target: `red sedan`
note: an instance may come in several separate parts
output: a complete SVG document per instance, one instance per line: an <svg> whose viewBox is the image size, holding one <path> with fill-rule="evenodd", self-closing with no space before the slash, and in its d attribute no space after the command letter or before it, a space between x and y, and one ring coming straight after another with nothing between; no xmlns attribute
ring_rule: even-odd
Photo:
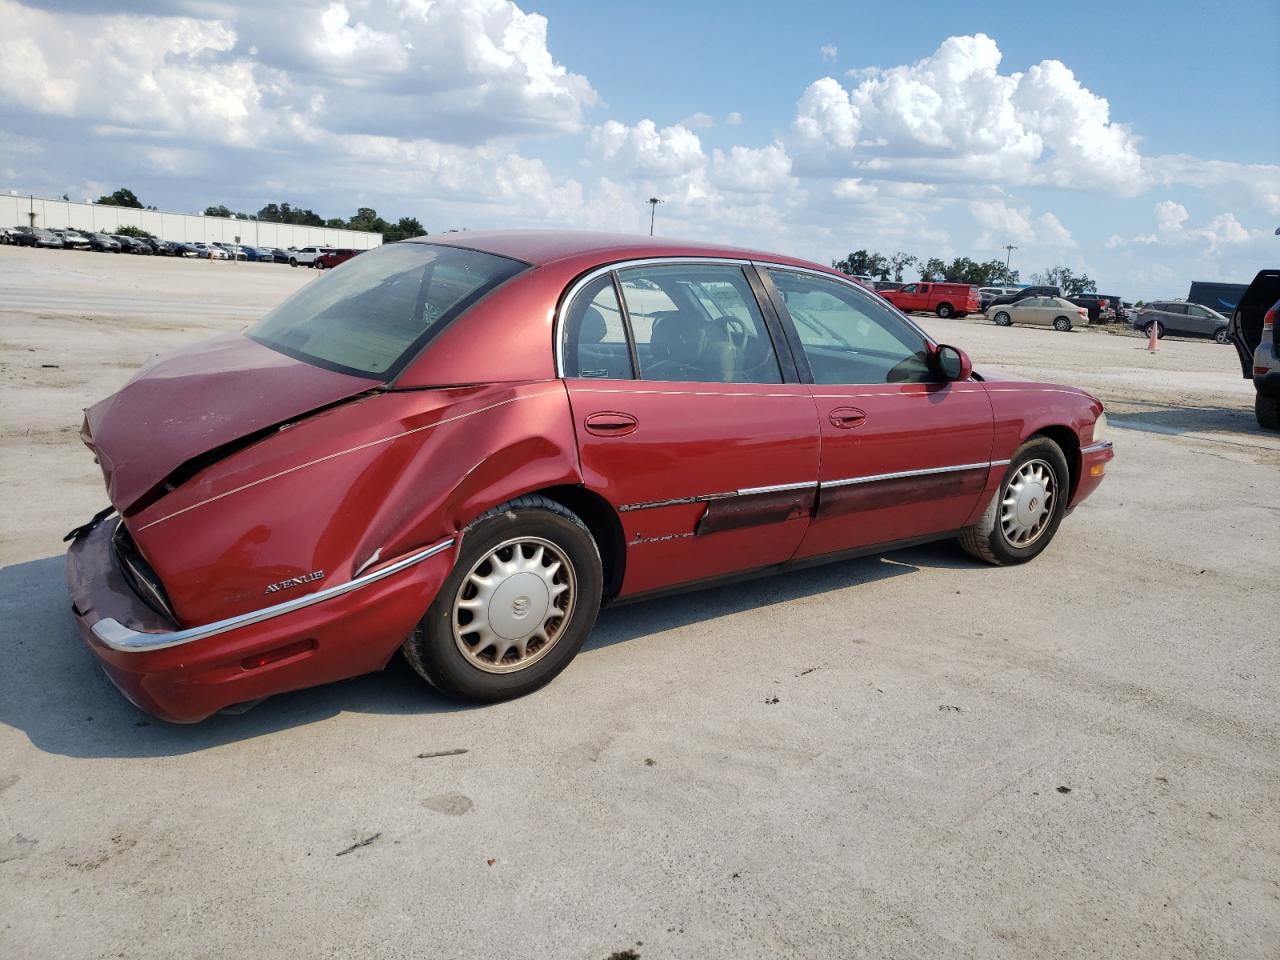
<svg viewBox="0 0 1280 960"><path fill-rule="evenodd" d="M315 258L313 262L314 267L321 270L335 267L358 255L361 251L348 248L339 248L326 251Z"/></svg>
<svg viewBox="0 0 1280 960"><path fill-rule="evenodd" d="M533 691L568 666L591 629L601 605L733 577L950 537L991 564L1024 563L1047 547L1065 514L1097 488L1112 453L1099 400L1071 387L1001 380L974 372L964 351L936 343L883 299L821 265L764 253L647 238L559 232L472 232L375 248L305 287L245 331L197 344L145 366L121 391L87 410L82 437L102 465L111 506L69 535L67 582L83 637L120 689L138 706L168 720L192 722L231 705L378 670L399 650L436 687L449 695L492 702Z"/></svg>

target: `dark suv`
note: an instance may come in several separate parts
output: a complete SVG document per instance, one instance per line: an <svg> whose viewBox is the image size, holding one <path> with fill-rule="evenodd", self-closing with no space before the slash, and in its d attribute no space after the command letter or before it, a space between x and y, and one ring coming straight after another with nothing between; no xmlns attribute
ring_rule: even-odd
<svg viewBox="0 0 1280 960"><path fill-rule="evenodd" d="M1115 318L1114 303L1110 298L1095 293L1087 293L1067 298L1071 303L1084 308L1088 311L1089 320L1091 324L1104 323L1109 322Z"/></svg>
<svg viewBox="0 0 1280 960"><path fill-rule="evenodd" d="M990 301L988 307L1015 303L1029 297L1061 297L1062 293L1059 287L1047 285L1026 286L1014 293L996 297Z"/></svg>
<svg viewBox="0 0 1280 960"><path fill-rule="evenodd" d="M1280 430L1280 340L1276 333L1276 325L1280 318L1280 270L1265 270L1258 273L1238 302L1229 324L1229 336L1239 356L1244 378L1253 380L1256 392L1255 413L1259 424L1266 429Z"/></svg>
<svg viewBox="0 0 1280 960"><path fill-rule="evenodd" d="M1183 301L1155 301L1138 308L1130 318L1130 323L1133 328L1140 330L1149 337L1154 326L1161 339L1167 333L1189 336L1209 337L1222 344L1230 342L1228 332L1228 319L1204 306Z"/></svg>

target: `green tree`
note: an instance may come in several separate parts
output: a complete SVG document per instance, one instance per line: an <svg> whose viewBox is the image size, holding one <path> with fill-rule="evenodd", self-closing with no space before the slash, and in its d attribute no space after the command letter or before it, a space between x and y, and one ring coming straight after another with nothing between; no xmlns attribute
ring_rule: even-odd
<svg viewBox="0 0 1280 960"><path fill-rule="evenodd" d="M832 267L847 275L862 275L876 277L883 280L889 277L890 261L880 253L862 249L851 253L841 260L832 262Z"/></svg>
<svg viewBox="0 0 1280 960"><path fill-rule="evenodd" d="M909 266L919 262L915 256L900 251L893 254L888 260L888 265L892 275L892 279L896 282L903 282L903 271Z"/></svg>
<svg viewBox="0 0 1280 960"><path fill-rule="evenodd" d="M117 233L121 235L138 238L153 238L154 234L133 225L126 225L118 228Z"/></svg>
<svg viewBox="0 0 1280 960"><path fill-rule="evenodd" d="M230 218L236 215L225 205L218 205L216 206L210 206L205 209L204 214L206 216Z"/></svg>
<svg viewBox="0 0 1280 960"><path fill-rule="evenodd" d="M384 233L384 242L393 242L419 236L423 236L428 233L416 217L402 217Z"/></svg>
<svg viewBox="0 0 1280 960"><path fill-rule="evenodd" d="M1078 296L1083 293L1096 292L1096 282L1092 280L1085 274L1075 275L1069 268L1059 265L1046 269L1043 273L1033 274L1031 278L1032 283L1042 285L1050 285L1059 287L1065 296L1070 297Z"/></svg>
<svg viewBox="0 0 1280 960"><path fill-rule="evenodd" d="M932 282L946 279L947 265L945 261L935 257L922 262L916 261L919 271L921 281Z"/></svg>
<svg viewBox="0 0 1280 960"><path fill-rule="evenodd" d="M295 208L288 203L269 203L257 212L257 219L262 221L298 225L322 227L326 225L326 221L309 209Z"/></svg>
<svg viewBox="0 0 1280 960"><path fill-rule="evenodd" d="M143 205L134 193L126 188L119 188L111 194L100 197L97 202L100 205L107 205L142 209Z"/></svg>

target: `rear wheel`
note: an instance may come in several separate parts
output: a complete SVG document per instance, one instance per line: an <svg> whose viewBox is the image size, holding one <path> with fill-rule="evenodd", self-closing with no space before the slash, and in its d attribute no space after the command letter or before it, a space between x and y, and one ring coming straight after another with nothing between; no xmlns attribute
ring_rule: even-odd
<svg viewBox="0 0 1280 960"><path fill-rule="evenodd" d="M1011 326L1013 322L1011 315L1008 312L1000 311L995 314L994 321L997 325L1006 326Z"/></svg>
<svg viewBox="0 0 1280 960"><path fill-rule="evenodd" d="M1273 430L1280 430L1280 397L1268 397L1258 393L1255 398L1255 414L1259 425L1266 429Z"/></svg>
<svg viewBox="0 0 1280 960"><path fill-rule="evenodd" d="M1217 344L1227 344L1231 342L1227 327L1220 327L1215 332L1213 338Z"/></svg>
<svg viewBox="0 0 1280 960"><path fill-rule="evenodd" d="M428 611L402 647L406 658L416 671L445 694L460 699L493 702L521 696L542 687L564 669L580 649L595 621L602 595L602 565L594 539L578 517L556 502L535 495L521 497L486 513L465 530L457 562Z"/></svg>
<svg viewBox="0 0 1280 960"><path fill-rule="evenodd" d="M1164 327L1155 321L1150 321L1143 327L1143 332L1146 337L1150 338L1154 328L1158 339L1162 339L1165 334Z"/></svg>
<svg viewBox="0 0 1280 960"><path fill-rule="evenodd" d="M1072 328L1072 322L1067 316L1060 316L1054 319L1053 324L1054 329L1060 332L1069 332Z"/></svg>
<svg viewBox="0 0 1280 960"><path fill-rule="evenodd" d="M1044 550L1055 534L1065 512L1069 486L1069 472L1065 457L1057 444L1045 437L1034 437L1019 448L1010 462L1001 484L981 519L961 533L959 540L962 547L973 556L996 565L1009 565L1027 562Z"/></svg>
<svg viewBox="0 0 1280 960"><path fill-rule="evenodd" d="M939 318L946 319L951 318L954 314L954 310L951 304L945 303L940 303L936 309L936 313Z"/></svg>

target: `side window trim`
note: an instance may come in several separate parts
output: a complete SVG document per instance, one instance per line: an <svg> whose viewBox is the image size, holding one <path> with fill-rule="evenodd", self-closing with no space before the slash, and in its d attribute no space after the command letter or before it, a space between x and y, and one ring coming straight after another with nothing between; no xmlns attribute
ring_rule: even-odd
<svg viewBox="0 0 1280 960"><path fill-rule="evenodd" d="M791 340L789 324L784 322L776 307L767 276L754 262L744 266L744 272L765 322L767 334L772 342L775 355L781 365L783 383L802 383L811 382L805 377L811 377L807 360L797 342Z"/></svg>
<svg viewBox="0 0 1280 960"><path fill-rule="evenodd" d="M612 269L610 274L612 286L619 305L620 315L626 340L631 369L631 380L636 381L640 379L640 368L637 350L629 311L617 269Z"/></svg>

